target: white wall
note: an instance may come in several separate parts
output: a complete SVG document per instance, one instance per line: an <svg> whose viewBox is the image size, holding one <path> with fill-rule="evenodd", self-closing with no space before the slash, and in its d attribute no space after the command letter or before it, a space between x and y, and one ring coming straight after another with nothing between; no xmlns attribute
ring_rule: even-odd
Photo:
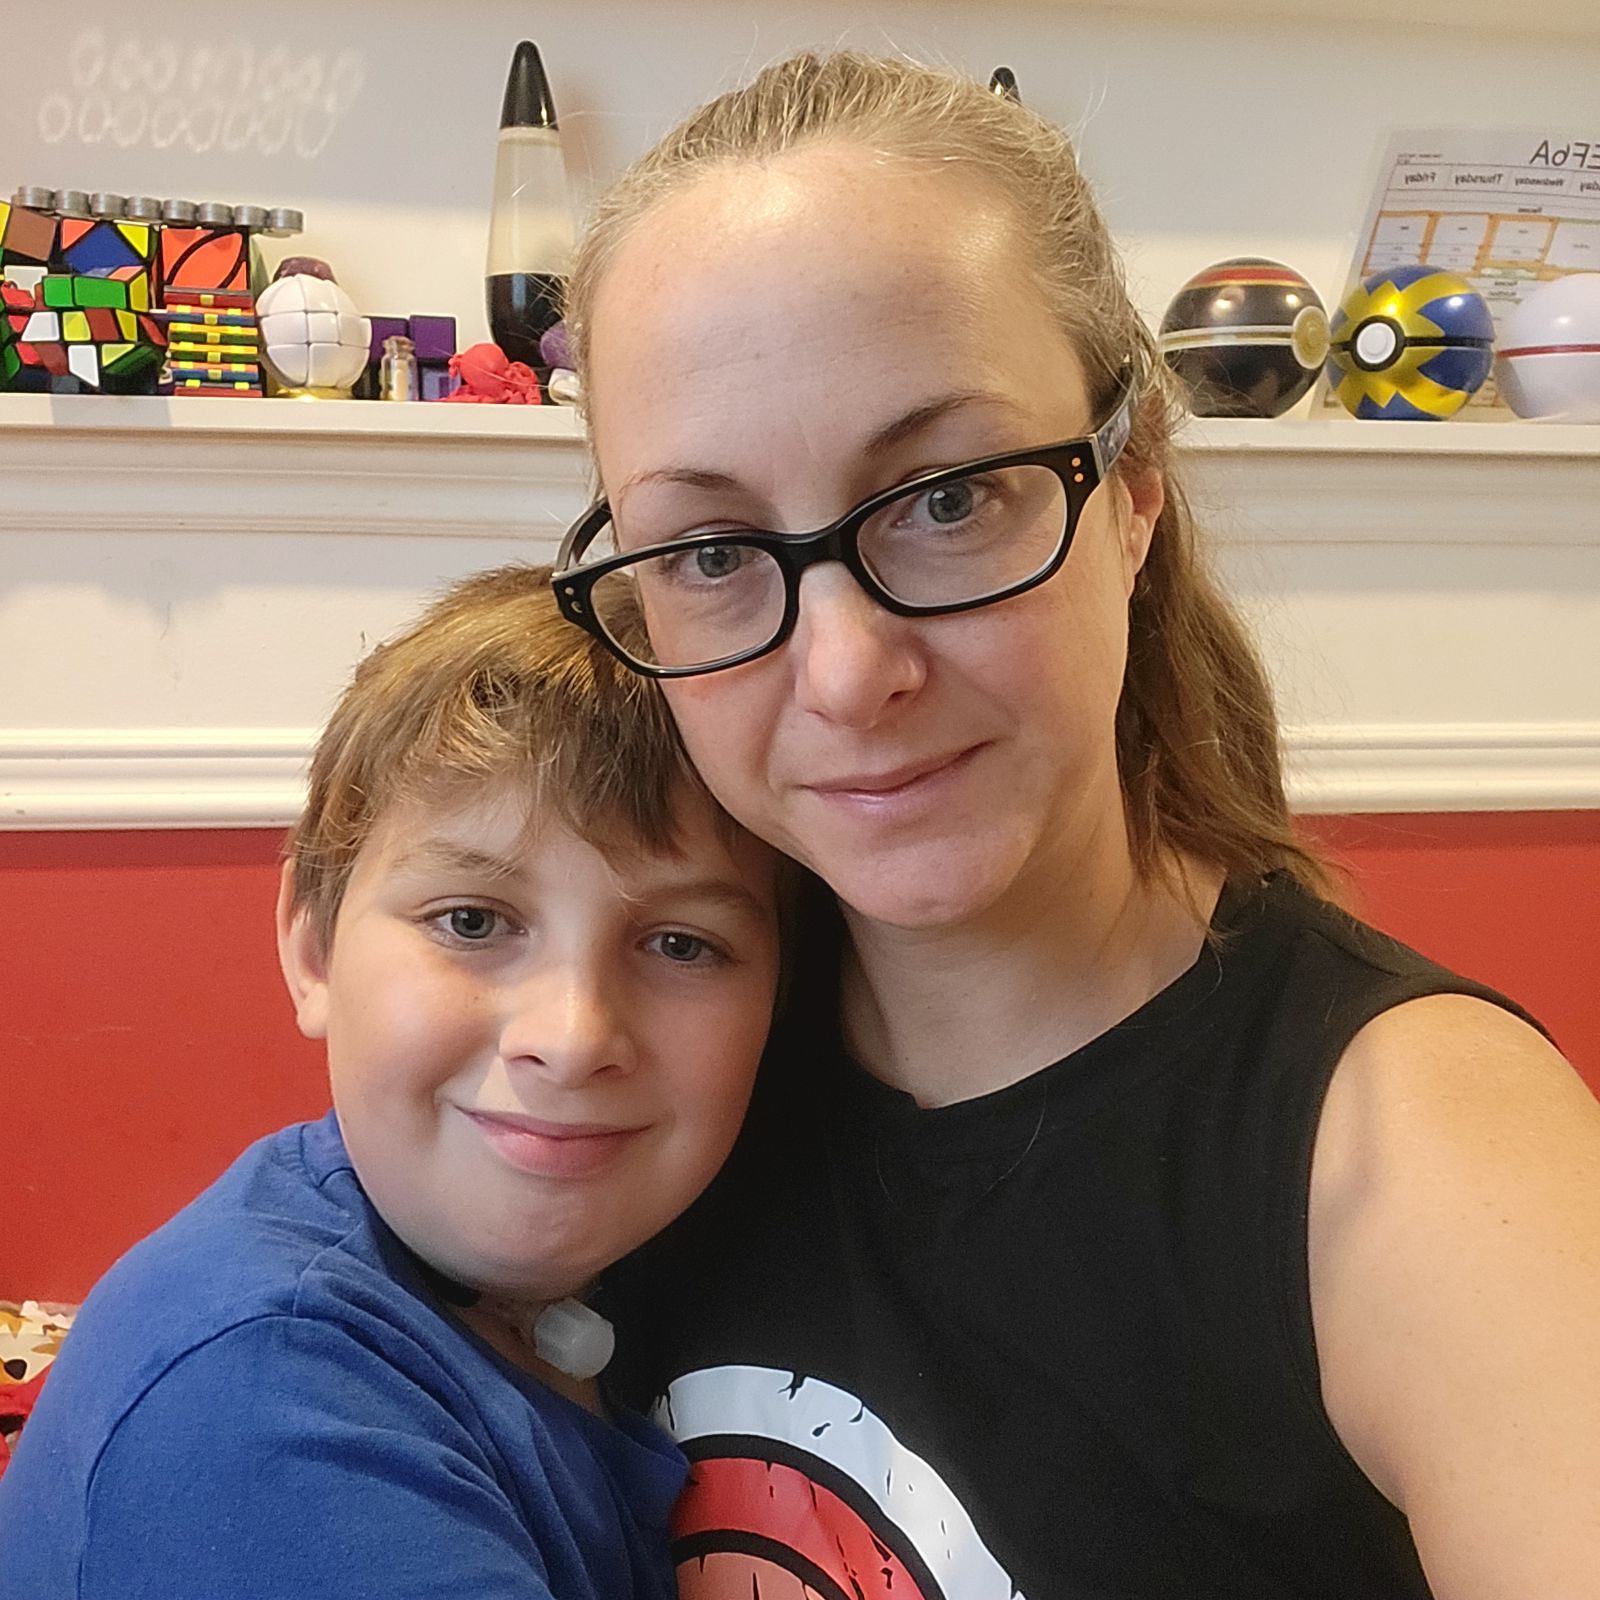
<svg viewBox="0 0 1600 1600"><path fill-rule="evenodd" d="M576 196L582 200L690 106L794 47L846 43L937 58L984 77L997 61L1014 65L1029 103L1081 132L1084 158L1130 256L1141 300L1156 315L1181 279L1216 257L1243 252L1278 254L1298 265L1330 296L1339 292L1383 134L1396 125L1589 125L1600 68L1600 41L1516 36L1407 25L1405 6L1389 22L1277 22L1213 15L1213 7L1170 0L1180 15L1013 0L891 0L870 5L829 0L570 0L565 6L506 0L282 0L249 9L188 0L78 0L70 9L40 0L5 0L6 80L0 99L0 190L22 182L300 205L309 221L298 247L329 256L365 310L455 312L468 339L483 335L480 283L496 119L511 48L524 33L539 41L554 83ZM181 89L200 82L184 124Z"/></svg>
<svg viewBox="0 0 1600 1600"><path fill-rule="evenodd" d="M555 84L576 192L585 197L691 105L794 47L842 42L942 59L980 76L1007 61L1031 103L1074 127L1151 315L1190 272L1227 253L1279 254L1337 294L1385 134L1398 125L1589 126L1600 72L1600 24L1574 40L1370 21L1260 22L1168 0L1169 11L947 0L859 5L758 0L540 5L521 0L283 0L248 11L185 0L77 0L70 22L44 0L3 0L7 75L0 96L0 193L21 182L302 206L309 230L289 248L327 255L367 311L457 313L465 341L482 337L481 278L495 128L505 68L519 36L539 40ZM187 438L162 442L108 426L118 401L61 401L63 428L34 432L52 413L0 396L0 825L265 819L283 814L296 759L361 651L453 575L512 556L538 557L584 495L577 441L536 452L548 471L499 444L411 451L403 441ZM1273 454L1216 461L1203 488L1229 582L1258 626L1302 748L1323 753L1312 802L1343 805L1600 804L1600 429L1584 436L1559 481L1527 459L1477 489L1446 463L1374 458L1339 468L1337 519L1308 532L1322 504L1318 460L1301 460L1269 483ZM197 83L191 107L161 82Z"/></svg>

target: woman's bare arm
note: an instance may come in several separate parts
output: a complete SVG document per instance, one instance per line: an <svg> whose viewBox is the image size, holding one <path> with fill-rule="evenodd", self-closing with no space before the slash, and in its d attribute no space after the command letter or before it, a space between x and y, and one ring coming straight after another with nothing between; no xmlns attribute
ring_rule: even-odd
<svg viewBox="0 0 1600 1600"><path fill-rule="evenodd" d="M1310 1257L1313 1318L1327 1412L1356 1462L1408 1517L1430 1584L1441 1600L1593 1600L1600 1571L1600 1106L1566 1062L1534 1029L1486 1002L1455 995L1411 1002L1376 1019L1356 1037L1335 1074L1318 1134L1311 1185Z"/></svg>

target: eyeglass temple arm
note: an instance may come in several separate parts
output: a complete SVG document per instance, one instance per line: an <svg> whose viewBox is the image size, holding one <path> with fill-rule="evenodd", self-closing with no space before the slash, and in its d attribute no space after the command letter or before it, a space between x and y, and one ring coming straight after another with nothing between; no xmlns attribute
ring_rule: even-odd
<svg viewBox="0 0 1600 1600"><path fill-rule="evenodd" d="M605 503L603 497L591 504L579 519L569 527L560 545L552 570L554 576L570 571L574 565L577 544L586 536L597 513Z"/></svg>
<svg viewBox="0 0 1600 1600"><path fill-rule="evenodd" d="M1134 398L1136 386L1131 366L1124 369L1119 382L1118 399L1105 423L1091 437L1099 479L1103 481L1113 469L1126 445L1132 431Z"/></svg>

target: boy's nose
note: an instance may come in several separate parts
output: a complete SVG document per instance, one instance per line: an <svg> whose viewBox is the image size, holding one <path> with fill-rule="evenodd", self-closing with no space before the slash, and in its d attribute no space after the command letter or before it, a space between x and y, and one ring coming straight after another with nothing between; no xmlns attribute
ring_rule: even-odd
<svg viewBox="0 0 1600 1600"><path fill-rule="evenodd" d="M787 649L795 655L795 695L801 707L849 728L870 729L897 700L916 692L926 678L926 664L914 620L893 616L864 591L841 563L828 561L813 568L802 577L798 619Z"/></svg>
<svg viewBox="0 0 1600 1600"><path fill-rule="evenodd" d="M532 1071L553 1085L574 1087L599 1074L631 1071L636 1062L633 1041L618 1008L607 1000L606 986L588 971L567 969L540 974L519 986L508 997L501 1025L500 1052L509 1069Z"/></svg>

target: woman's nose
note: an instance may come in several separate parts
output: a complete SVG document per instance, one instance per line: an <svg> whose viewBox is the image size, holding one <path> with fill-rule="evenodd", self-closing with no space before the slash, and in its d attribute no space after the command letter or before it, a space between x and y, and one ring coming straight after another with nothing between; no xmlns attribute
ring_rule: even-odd
<svg viewBox="0 0 1600 1600"><path fill-rule="evenodd" d="M802 708L850 728L871 728L896 702L918 690L927 675L916 620L894 616L869 597L842 563L831 561L812 567L801 579L797 625L788 646L796 659L797 697Z"/></svg>
<svg viewBox="0 0 1600 1600"><path fill-rule="evenodd" d="M499 1046L501 1056L509 1069L531 1071L552 1085L575 1088L599 1075L632 1071L636 1059L632 1035L601 974L585 963L546 967L507 990L504 998Z"/></svg>

